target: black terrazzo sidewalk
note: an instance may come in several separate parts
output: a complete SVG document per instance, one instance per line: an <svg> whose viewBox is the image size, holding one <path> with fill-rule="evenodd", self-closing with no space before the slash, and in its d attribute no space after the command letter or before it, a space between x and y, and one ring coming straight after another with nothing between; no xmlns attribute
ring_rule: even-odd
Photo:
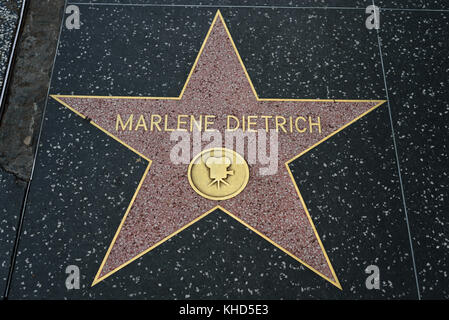
<svg viewBox="0 0 449 320"><path fill-rule="evenodd" d="M375 1L381 8L381 27L379 32L365 28L365 7L373 1L301 1L294 9L289 1L258 1L235 8L236 1L173 1L171 5L129 5L129 1L80 1L76 3L94 2L103 4L79 4L82 19L79 31L62 26L49 94L176 96L183 85L217 8L209 6L218 4L248 71L260 96L317 99L389 99L387 103L289 165L343 287L342 292L257 235L218 210L94 287L90 284L145 168L136 155L53 100L48 100L40 142L8 299L448 299L449 236L448 201L448 125L446 119L449 112L448 53L449 7L441 1ZM31 131L15 130L13 119L22 119L21 128L40 123L52 61L51 49L56 45L56 32L61 16L61 6L46 10L36 5L30 12L54 33L38 36L37 46L26 46L32 36L22 38L22 63L15 70L10 106L7 120L0 125L0 159L8 159L0 172L0 215L0 283L3 287L10 267L11 250L38 134L38 124ZM67 291L65 270L68 265L79 266L81 274L81 289ZM379 266L380 290L368 290L364 282L368 275L364 270L371 265ZM37 32L36 20L29 19L28 35ZM36 68L20 69L29 61L38 64ZM32 143L17 149L28 135ZM133 0L137 4L156 4L150 1ZM255 7L275 5L283 8ZM43 50L48 54L36 59ZM27 80L35 81L36 89Z"/></svg>

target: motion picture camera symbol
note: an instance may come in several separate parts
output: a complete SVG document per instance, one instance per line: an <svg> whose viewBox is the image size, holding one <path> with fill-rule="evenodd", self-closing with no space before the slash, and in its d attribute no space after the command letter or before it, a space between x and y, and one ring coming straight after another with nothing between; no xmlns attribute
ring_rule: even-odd
<svg viewBox="0 0 449 320"><path fill-rule="evenodd" d="M225 200L234 197L244 190L249 180L249 168L244 158L239 154L232 150L224 148L212 148L201 152L194 157L189 166L188 171L188 175L189 183L196 193L205 198L213 200Z"/></svg>
<svg viewBox="0 0 449 320"><path fill-rule="evenodd" d="M227 170L231 164L231 160L226 157L211 157L206 160L206 166L210 169L209 176L212 181L207 185L210 186L216 184L218 189L220 189L220 183L222 183L229 186L229 184L226 180L229 175L234 175L234 170Z"/></svg>

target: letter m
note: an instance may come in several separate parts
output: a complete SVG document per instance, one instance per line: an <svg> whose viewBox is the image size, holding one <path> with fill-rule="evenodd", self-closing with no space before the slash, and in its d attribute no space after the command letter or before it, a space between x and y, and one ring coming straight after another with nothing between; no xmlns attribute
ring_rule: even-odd
<svg viewBox="0 0 449 320"><path fill-rule="evenodd" d="M120 115L121 114L117 114L116 127L116 131L118 131L119 126L119 124L122 129L122 131L126 130L126 128L129 124L129 130L132 130L133 114L131 114L125 124L124 124L122 119Z"/></svg>

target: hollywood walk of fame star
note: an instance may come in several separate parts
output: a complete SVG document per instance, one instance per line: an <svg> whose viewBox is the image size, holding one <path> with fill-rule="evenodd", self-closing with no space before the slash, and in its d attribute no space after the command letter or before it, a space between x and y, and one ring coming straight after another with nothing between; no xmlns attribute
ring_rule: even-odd
<svg viewBox="0 0 449 320"><path fill-rule="evenodd" d="M218 208L225 212L322 277L341 289L339 281L289 168L289 163L385 102L381 100L330 100L259 98L220 12L218 10L179 97L128 97L56 95L52 97L82 117L90 119L92 124L122 143L148 161L148 166L99 268L93 283L95 285ZM243 191L233 198L221 201L213 200L202 197L192 189L187 178L187 164L173 164L170 160L170 151L173 146L169 133L155 128L144 133L140 130L117 130L117 114L128 120L131 114L138 115L148 114L171 115L200 115L215 114L215 128L223 132L226 128L226 115L232 115L240 119L247 114L262 116L281 114L292 116L302 115L316 119L320 117L321 128L308 134L296 132L279 134L279 168L275 175L258 175L260 164L250 166L248 183Z"/></svg>

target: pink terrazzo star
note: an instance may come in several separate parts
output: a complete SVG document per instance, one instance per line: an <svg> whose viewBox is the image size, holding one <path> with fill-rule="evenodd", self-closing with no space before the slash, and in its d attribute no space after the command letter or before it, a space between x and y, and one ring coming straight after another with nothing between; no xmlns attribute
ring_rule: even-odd
<svg viewBox="0 0 449 320"><path fill-rule="evenodd" d="M384 102L382 101L338 101L321 100L309 101L289 99L262 99L257 96L227 29L221 14L217 13L190 76L179 98L156 98L65 96L52 96L57 100L82 116L91 118L93 123L111 134L152 161L150 170L142 180L141 186L122 221L93 283L96 284L144 254L218 206L238 220L339 288L340 284L319 237L319 230L315 229L304 203L285 163L319 143ZM125 120L131 115L169 115L169 128L176 127L176 116L180 114L191 115L216 115L214 127L223 133L226 128L226 115L233 115L240 119L245 115L297 116L321 118L321 133L317 131L307 134L297 132L289 133L279 132L279 167L276 174L263 176L259 174L260 164L251 165L249 183L241 193L229 200L215 201L203 198L193 190L188 181L186 164L173 164L170 160L170 152L176 142L170 141L170 132L154 130L116 130L117 113Z"/></svg>

